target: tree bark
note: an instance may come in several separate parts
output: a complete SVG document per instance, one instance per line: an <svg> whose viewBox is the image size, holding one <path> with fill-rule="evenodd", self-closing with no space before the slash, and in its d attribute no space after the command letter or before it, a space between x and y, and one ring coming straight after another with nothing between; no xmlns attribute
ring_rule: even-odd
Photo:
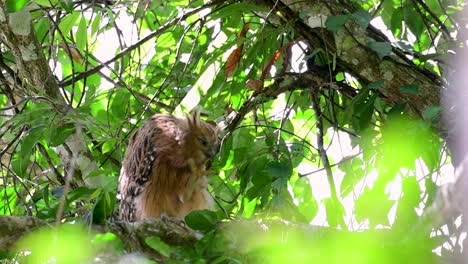
<svg viewBox="0 0 468 264"><path fill-rule="evenodd" d="M313 49L321 49L327 51L330 57L335 59L337 67L343 69L356 78L364 85L381 80L385 81L378 90L382 98L391 105L399 103L406 103L409 110L420 116L429 107L439 105L441 87L442 83L441 78L433 73L416 66L397 48L393 46L391 55L381 58L367 46L371 42L388 42L387 38L379 31L370 25L366 28L361 27L349 19L345 26L340 28L334 33L330 32L325 26L325 22L330 16L347 15L355 11L354 7L333 1L305 1L284 0L280 1L267 1L270 8L275 11L280 13L279 17L286 23L291 24L297 32L310 44ZM411 94L400 91L400 86L417 83L420 91L416 94ZM275 23L273 17L271 22Z"/></svg>
<svg viewBox="0 0 468 264"><path fill-rule="evenodd" d="M5 4L4 0L0 1L0 39L10 50L15 58L15 65L18 76L24 89L23 91L27 93L34 93L28 95L46 95L64 107L65 102L60 94L59 87L43 54L41 46L36 37L31 21L31 15L28 8L24 8L17 12L13 13L6 13Z"/></svg>
<svg viewBox="0 0 468 264"><path fill-rule="evenodd" d="M45 58L41 46L33 28L31 16L28 5L15 13L7 13L5 7L5 0L0 0L0 42L4 44L12 53L15 59L11 78L12 82L10 86L15 88L13 92L19 99L40 97L50 102L56 111L60 114L66 114L73 110L71 105L68 105L61 93L60 87ZM97 170L99 167L93 159L82 134L79 135L75 134L66 140L67 148L61 146L57 147L57 151L65 167L70 163L72 154L68 150L77 155L76 170L78 176L73 179L80 183L93 171ZM99 177L94 177L92 182L88 183L93 187L99 187L93 182L99 182Z"/></svg>

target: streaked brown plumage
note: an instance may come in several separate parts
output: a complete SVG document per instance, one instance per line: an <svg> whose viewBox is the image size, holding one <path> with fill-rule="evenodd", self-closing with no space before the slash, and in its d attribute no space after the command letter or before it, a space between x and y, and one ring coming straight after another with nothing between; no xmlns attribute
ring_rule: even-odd
<svg viewBox="0 0 468 264"><path fill-rule="evenodd" d="M211 161L218 150L218 130L216 125L201 121L197 110L191 116L179 117L167 114L156 114L149 119L138 129L129 142L119 179L119 190L121 197L119 216L121 220L130 221L136 221L148 218L158 218L164 215L171 217L182 218L193 210L213 209L213 200L207 189L208 182L206 177L207 171L211 165Z"/></svg>

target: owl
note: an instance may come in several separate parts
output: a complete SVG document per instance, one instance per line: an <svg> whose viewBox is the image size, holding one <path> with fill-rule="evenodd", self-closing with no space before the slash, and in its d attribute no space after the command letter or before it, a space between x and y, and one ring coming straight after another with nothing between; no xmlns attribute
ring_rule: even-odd
<svg viewBox="0 0 468 264"><path fill-rule="evenodd" d="M193 210L213 209L214 202L207 188L208 184L207 175L213 159L218 151L219 145L218 136L220 131L216 124L202 121L198 111L194 111L191 115L180 117L168 114L155 114L142 125L131 138L126 151L119 179L120 206L119 211L119 219L126 221L137 221L148 218L157 218L164 216L182 219Z"/></svg>

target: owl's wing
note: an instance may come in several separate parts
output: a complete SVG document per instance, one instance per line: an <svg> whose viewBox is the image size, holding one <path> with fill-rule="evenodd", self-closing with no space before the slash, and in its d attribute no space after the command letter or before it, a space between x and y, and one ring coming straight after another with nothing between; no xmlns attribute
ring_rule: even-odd
<svg viewBox="0 0 468 264"><path fill-rule="evenodd" d="M129 143L122 166L119 181L119 192L121 197L119 213L121 220L130 221L135 221L135 215L136 211L135 200L143 191L146 186L148 181L151 177L153 164L158 154L158 144L155 143L159 136L162 132L160 128L153 124L158 120L151 118L141 127L137 131L132 137Z"/></svg>
<svg viewBox="0 0 468 264"><path fill-rule="evenodd" d="M176 116L165 114L156 114L149 119L138 129L129 142L123 163L119 180L119 192L121 197L119 213L121 220L131 221L135 221L137 216L137 209L136 205L137 199L144 191L152 177L157 177L157 173L153 176L153 169L155 162L159 162L164 159L174 166L185 166L186 161L182 156L180 152L183 138L183 131L184 127Z"/></svg>

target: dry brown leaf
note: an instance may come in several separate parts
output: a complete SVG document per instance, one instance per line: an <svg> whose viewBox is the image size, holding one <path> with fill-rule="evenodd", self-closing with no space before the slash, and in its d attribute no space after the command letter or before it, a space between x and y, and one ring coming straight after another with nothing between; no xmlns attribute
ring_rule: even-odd
<svg viewBox="0 0 468 264"><path fill-rule="evenodd" d="M229 56L225 64L225 71L226 77L230 77L233 73L240 60L241 56L242 56L243 44L240 44L237 48L233 50ZM241 31L238 36L238 38L245 38L250 26L250 23L245 23Z"/></svg>
<svg viewBox="0 0 468 264"><path fill-rule="evenodd" d="M268 63L264 68L262 72L261 77L262 80L265 79L265 78L270 71L272 66L274 65L280 56L282 52L283 48L281 48L277 50L276 49L275 53Z"/></svg>
<svg viewBox="0 0 468 264"><path fill-rule="evenodd" d="M226 77L231 77L236 67L240 60L241 55L242 53L243 45L242 43L239 47L232 51L227 60L225 64L225 71Z"/></svg>
<svg viewBox="0 0 468 264"><path fill-rule="evenodd" d="M264 85L262 80L261 80L250 79L246 81L246 85L247 89L255 91L258 91L262 89Z"/></svg>
<svg viewBox="0 0 468 264"><path fill-rule="evenodd" d="M246 36L246 34L250 27L250 23L246 23L246 25L245 23L241 31L238 36L238 38L245 38Z"/></svg>
<svg viewBox="0 0 468 264"><path fill-rule="evenodd" d="M76 47L75 47L72 45L68 45L68 48L64 43L60 43L58 46L62 48L72 59L74 61L79 64L83 64L83 57Z"/></svg>

